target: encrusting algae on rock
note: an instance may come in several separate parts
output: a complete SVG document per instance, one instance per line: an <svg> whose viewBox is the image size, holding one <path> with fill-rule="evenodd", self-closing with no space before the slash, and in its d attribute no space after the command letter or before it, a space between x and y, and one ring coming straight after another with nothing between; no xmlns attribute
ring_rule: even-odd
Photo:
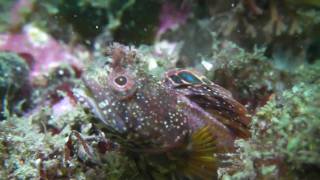
<svg viewBox="0 0 320 180"><path fill-rule="evenodd" d="M217 178L217 169L226 153L235 152L234 140L240 138L250 138L248 127L250 120L247 116L245 108L233 98L230 92L208 80L194 71L182 69L168 71L164 76L163 80L159 81L154 77L143 70L139 55L134 49L118 44L113 44L109 49L108 55L103 62L96 62L83 76L84 88L74 89L74 93L80 103L91 110L98 120L97 125L108 137L118 142L125 151L136 160L139 169L144 170L145 176L150 178L187 177L191 178L210 179Z"/></svg>

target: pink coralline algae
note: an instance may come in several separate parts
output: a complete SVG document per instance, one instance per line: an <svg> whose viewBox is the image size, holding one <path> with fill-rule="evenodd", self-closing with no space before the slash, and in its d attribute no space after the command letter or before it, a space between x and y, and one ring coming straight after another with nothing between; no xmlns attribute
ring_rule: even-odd
<svg viewBox="0 0 320 180"><path fill-rule="evenodd" d="M54 69L62 65L69 65L74 68L76 72L81 72L83 68L83 64L79 58L72 53L70 48L69 50L63 43L59 42L46 33L31 25L26 25L23 29L21 33L12 33L0 34L0 51L6 51L13 52L18 54L26 60L29 64L31 68L30 78L31 82L36 84L37 79L41 77Z"/></svg>

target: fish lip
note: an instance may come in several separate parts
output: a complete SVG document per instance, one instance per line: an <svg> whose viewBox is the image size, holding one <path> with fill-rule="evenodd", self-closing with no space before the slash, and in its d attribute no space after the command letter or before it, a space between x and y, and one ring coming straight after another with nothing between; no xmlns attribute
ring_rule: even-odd
<svg viewBox="0 0 320 180"><path fill-rule="evenodd" d="M94 114L96 118L102 122L107 127L111 127L109 128L113 129L116 127L118 128L117 130L117 134L121 134L126 133L126 129L128 129L123 120L123 119L120 118L115 121L117 123L113 125L112 125L106 120L105 115L103 115L91 92L89 88L85 87L86 88L73 88L72 91L78 102L83 106L88 109ZM124 128L119 128L120 127L126 127Z"/></svg>
<svg viewBox="0 0 320 180"><path fill-rule="evenodd" d="M89 89L87 88L73 88L72 91L77 100L80 104L84 106L84 108L90 109L94 115L106 124L105 118L104 117L100 111L97 104L96 103L91 94Z"/></svg>
<svg viewBox="0 0 320 180"><path fill-rule="evenodd" d="M83 88L74 88L73 87L72 92L78 102L86 108L90 108L90 104L89 106L87 99L89 98L89 96Z"/></svg>

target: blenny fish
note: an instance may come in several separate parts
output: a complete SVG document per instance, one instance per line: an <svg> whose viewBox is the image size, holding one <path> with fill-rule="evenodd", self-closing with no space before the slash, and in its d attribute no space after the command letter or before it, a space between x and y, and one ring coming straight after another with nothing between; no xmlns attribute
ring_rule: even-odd
<svg viewBox="0 0 320 180"><path fill-rule="evenodd" d="M235 100L229 91L210 81L205 77L193 70L181 69L174 69L165 73L162 79L156 78L146 71L140 60L141 56L135 49L115 43L109 49L109 53L102 62L96 63L88 69L83 76L84 87L75 89L74 93L80 103L91 110L98 121L97 126L103 130L106 135L120 144L128 153L140 157L152 170L162 169L158 174L164 173L171 174L165 177L200 179L217 179L217 168L219 164L219 154L235 151L234 140L238 138L248 138L250 134L248 128L250 120L247 116L245 107ZM151 173L153 177L158 173Z"/></svg>

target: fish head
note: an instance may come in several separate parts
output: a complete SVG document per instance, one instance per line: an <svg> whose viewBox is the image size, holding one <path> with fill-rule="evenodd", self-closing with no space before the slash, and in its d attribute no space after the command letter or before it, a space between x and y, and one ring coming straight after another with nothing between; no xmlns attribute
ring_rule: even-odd
<svg viewBox="0 0 320 180"><path fill-rule="evenodd" d="M84 89L74 89L75 95L81 103L88 107L107 130L106 134L112 134L122 144L129 146L133 149L140 149L154 151L164 151L167 149L173 148L181 144L185 141L188 134L188 119L183 112L183 105L179 104L177 94L169 92L166 87L145 72L137 63L135 52L130 48L117 44L112 47L109 59L107 58L104 63L93 66L83 75Z"/></svg>

